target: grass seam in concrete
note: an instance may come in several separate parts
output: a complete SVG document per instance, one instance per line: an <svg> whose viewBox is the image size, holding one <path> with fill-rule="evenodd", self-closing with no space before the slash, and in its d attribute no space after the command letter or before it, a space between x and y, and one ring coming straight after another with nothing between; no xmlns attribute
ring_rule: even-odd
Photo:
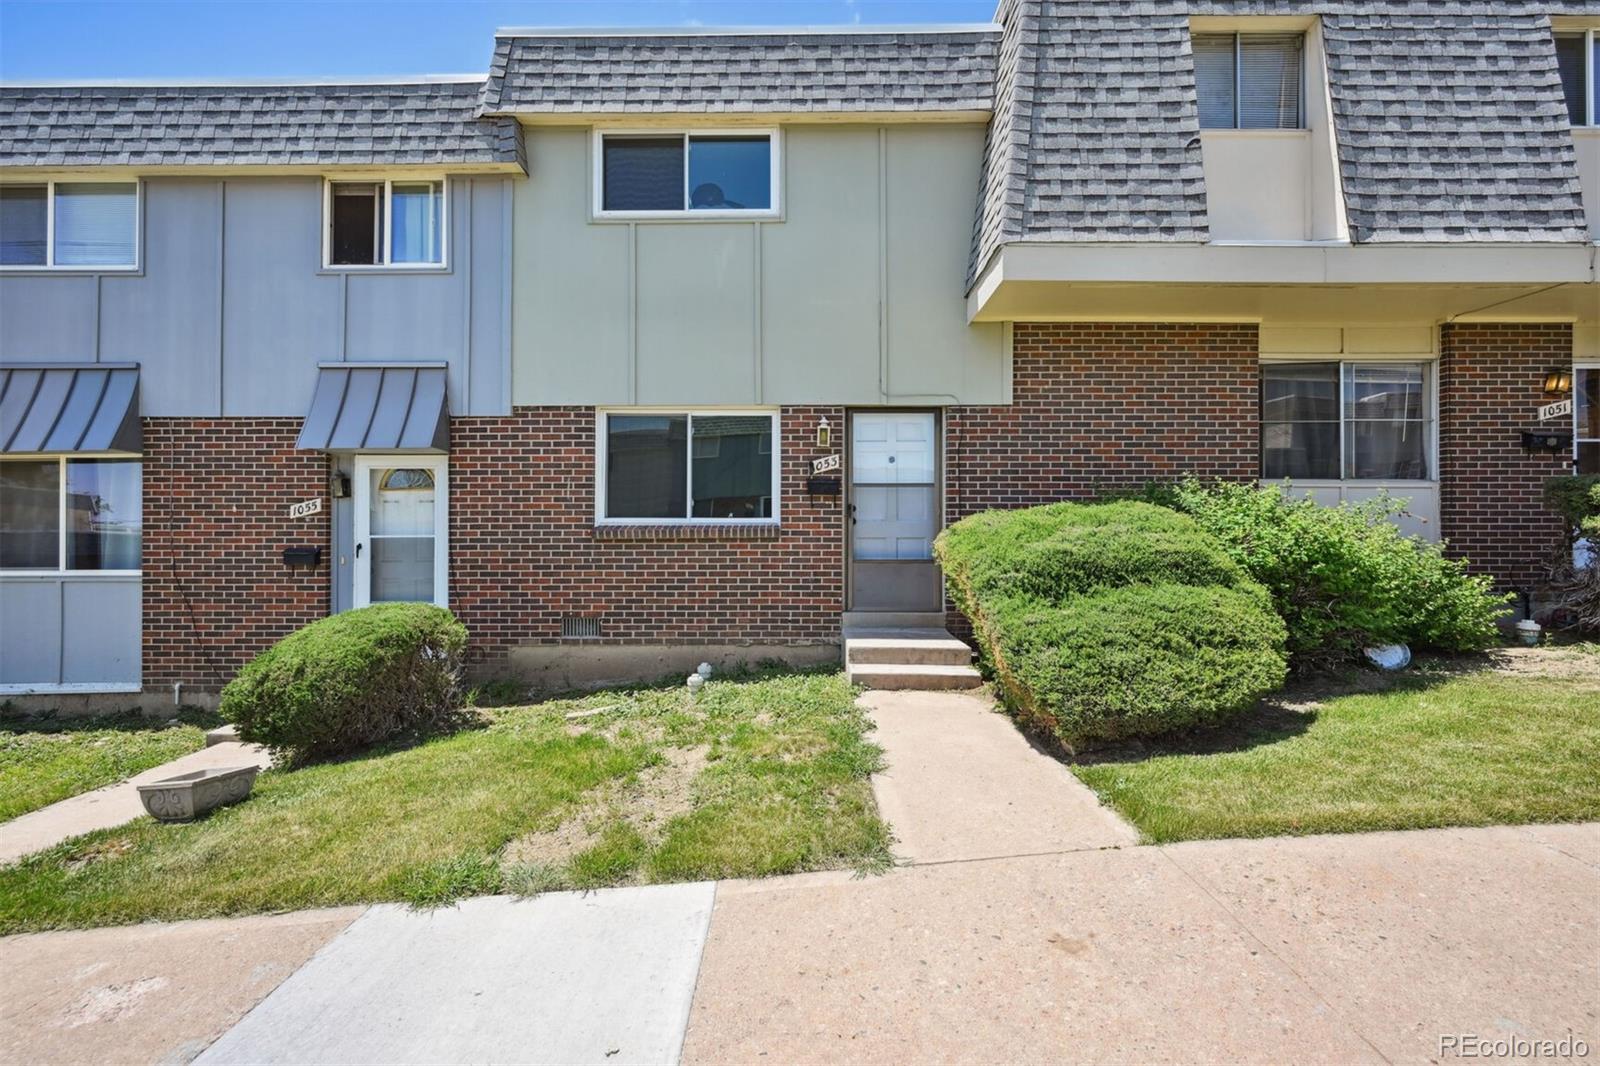
<svg viewBox="0 0 1600 1066"><path fill-rule="evenodd" d="M1247 925L1223 899L1219 897L1205 881L1178 861L1166 846L1156 846L1155 850L1219 908L1222 913L1248 938L1259 945L1260 949L1278 962L1335 1018L1368 1047L1385 1063L1393 1063L1393 1059L1382 1051L1348 1016L1333 1003L1288 959L1276 951Z"/></svg>

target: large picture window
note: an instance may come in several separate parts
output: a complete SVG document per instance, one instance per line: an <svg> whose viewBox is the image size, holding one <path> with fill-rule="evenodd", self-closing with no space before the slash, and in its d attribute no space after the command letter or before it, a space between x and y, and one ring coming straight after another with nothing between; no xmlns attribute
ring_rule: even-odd
<svg viewBox="0 0 1600 1066"><path fill-rule="evenodd" d="M141 567L142 515L142 462L123 459L74 459L60 458L6 460L0 463L0 570L31 571L138 571Z"/></svg>
<svg viewBox="0 0 1600 1066"><path fill-rule="evenodd" d="M137 266L139 184L135 182L51 182L0 184L0 267L60 269L131 269Z"/></svg>
<svg viewBox="0 0 1600 1066"><path fill-rule="evenodd" d="M774 446L776 415L770 412L753 413L712 411L652 412L605 412L600 415L599 440L600 479L598 517L602 521L637 522L666 521L759 521L777 519L778 448Z"/></svg>
<svg viewBox="0 0 1600 1066"><path fill-rule="evenodd" d="M1433 426L1431 365L1423 362L1291 362L1262 365L1260 372L1260 441L1262 477L1274 480L1431 480L1431 461Z"/></svg>
<svg viewBox="0 0 1600 1066"><path fill-rule="evenodd" d="M730 215L776 211L776 137L772 132L597 134L596 207L600 215L683 214Z"/></svg>

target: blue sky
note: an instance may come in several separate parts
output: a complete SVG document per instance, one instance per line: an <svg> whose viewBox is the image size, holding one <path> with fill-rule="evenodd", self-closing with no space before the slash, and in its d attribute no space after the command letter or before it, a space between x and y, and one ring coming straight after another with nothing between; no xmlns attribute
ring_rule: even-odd
<svg viewBox="0 0 1600 1066"><path fill-rule="evenodd" d="M503 26L621 26L816 25L988 21L995 8L994 0L119 0L0 0L0 80L16 82L46 79L365 76L479 72L486 68L493 29Z"/></svg>

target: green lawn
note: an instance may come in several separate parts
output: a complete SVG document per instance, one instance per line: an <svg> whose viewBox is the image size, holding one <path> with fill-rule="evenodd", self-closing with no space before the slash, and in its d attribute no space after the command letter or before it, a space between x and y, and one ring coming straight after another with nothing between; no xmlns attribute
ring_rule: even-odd
<svg viewBox="0 0 1600 1066"><path fill-rule="evenodd" d="M1293 690L1226 732L1179 745L1080 758L1072 771L1152 842L1429 827L1587 820L1600 818L1600 647L1591 646L1510 658L1511 668L1460 671L1436 667L1401 676L1381 691L1354 692L1297 704ZM1371 686L1376 676L1366 672L1363 683Z"/></svg>
<svg viewBox="0 0 1600 1066"><path fill-rule="evenodd" d="M839 867L874 868L888 864L889 832L876 813L868 781L881 753L863 737L868 724L842 674L768 674L747 680L713 680L695 700L681 686L485 710L478 727L399 750L260 776L252 799L189 825L161 825L148 819L78 838L0 870L0 932L235 914L371 901L435 903L479 893L760 875Z"/></svg>
<svg viewBox="0 0 1600 1066"><path fill-rule="evenodd" d="M221 721L200 711L185 710L179 713L180 726L167 726L167 719L145 718L136 712L82 719L42 718L7 715L0 718L0 822L64 799L115 782L203 747L205 730Z"/></svg>

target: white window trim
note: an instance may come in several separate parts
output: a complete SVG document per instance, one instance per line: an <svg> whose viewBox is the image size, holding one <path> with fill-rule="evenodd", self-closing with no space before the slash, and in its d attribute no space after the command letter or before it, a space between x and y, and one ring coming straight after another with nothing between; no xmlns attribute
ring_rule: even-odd
<svg viewBox="0 0 1600 1066"><path fill-rule="evenodd" d="M79 274L110 273L138 273L142 267L142 247L144 211L143 198L144 182L140 179L104 179L86 177L70 179L10 179L4 184L22 186L45 186L47 211L45 240L46 260L44 264L0 264L0 273L50 272ZM133 251L133 262L128 264L67 264L59 265L55 263L56 186L81 184L133 184L135 192Z"/></svg>
<svg viewBox="0 0 1600 1066"><path fill-rule="evenodd" d="M1572 390L1570 396L1572 403L1571 427L1572 431L1571 468L1573 473L1577 472L1579 445L1583 443L1600 443L1600 438L1590 437L1580 437L1579 431L1577 395L1577 376L1579 371L1586 371L1600 374L1600 361L1589 361L1579 360L1574 362L1572 370Z"/></svg>
<svg viewBox="0 0 1600 1066"><path fill-rule="evenodd" d="M1439 485L1439 361L1437 357L1419 357L1415 354L1371 354L1349 355L1308 353L1304 355L1280 356L1259 359L1260 366L1308 363L1337 363L1339 367L1339 432L1338 449L1341 474L1340 478L1268 478L1260 468L1258 425L1258 480L1264 483L1277 484L1288 481L1300 487L1334 487L1344 485L1412 487L1435 486ZM1371 363L1384 364L1400 363L1419 364L1426 367L1424 389L1428 414L1424 420L1428 435L1426 450L1430 477L1425 479L1359 478L1343 476L1346 460L1346 427L1349 421L1344 412L1344 375L1346 366ZM1260 402L1260 384L1256 402Z"/></svg>
<svg viewBox="0 0 1600 1066"><path fill-rule="evenodd" d="M444 175L423 174L367 178L359 176L324 176L323 188L322 231L322 270L336 272L440 272L449 270L450 252L450 226L451 206L449 177ZM377 244L382 256L382 262L371 264L338 264L331 262L332 228L332 188L334 184L381 184L383 188L383 212ZM406 263L392 263L392 186L397 182L404 184L430 182L440 184L440 258L438 262Z"/></svg>
<svg viewBox="0 0 1600 1066"><path fill-rule="evenodd" d="M592 198L592 218L598 220L637 220L710 221L778 219L782 217L781 189L782 155L781 129L774 127L716 128L614 128L598 127L593 130L591 144ZM604 210L604 163L603 142L606 137L647 137L677 137L684 138L684 208L672 210ZM769 207L765 209L695 210L689 207L691 192L688 179L689 154L688 139L703 137L754 137L767 136L769 146Z"/></svg>
<svg viewBox="0 0 1600 1066"><path fill-rule="evenodd" d="M34 568L0 569L0 577L42 577L57 578L65 576L88 577L142 577L142 567L138 569L75 569L67 567L67 464L72 461L112 460L143 463L143 457L118 453L105 453L86 452L65 454L9 455L0 462L37 462L55 460L58 464L58 491L57 564L54 569ZM141 564L143 545L143 495L141 478Z"/></svg>
<svg viewBox="0 0 1600 1066"><path fill-rule="evenodd" d="M448 608L449 544L449 510L448 457L442 455L407 453L363 453L355 457L352 471L353 543L357 548L364 548L364 557L356 559L352 577L352 606L357 609L371 605L370 592L371 569L370 522L372 472L399 467L430 470L434 477L434 541L434 605Z"/></svg>
<svg viewBox="0 0 1600 1066"><path fill-rule="evenodd" d="M594 519L596 525L615 526L702 525L720 526L779 525L781 520L782 472L781 416L779 408L729 408L694 406L652 406L648 407L604 407L595 409L595 482ZM605 514L607 491L607 420L609 415L684 415L689 417L686 463L685 513L691 512L693 501L693 419L698 415L724 417L768 417L771 423L771 473L770 490L773 512L771 516L758 518L612 518Z"/></svg>

